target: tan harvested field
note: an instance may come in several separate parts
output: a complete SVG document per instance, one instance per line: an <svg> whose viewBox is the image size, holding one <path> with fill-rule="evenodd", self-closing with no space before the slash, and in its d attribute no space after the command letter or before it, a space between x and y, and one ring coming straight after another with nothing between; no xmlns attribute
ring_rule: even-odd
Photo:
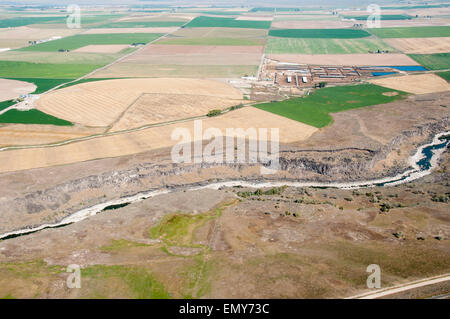
<svg viewBox="0 0 450 319"><path fill-rule="evenodd" d="M418 18L420 19L406 20L383 20L382 23L382 27L386 28L389 27L409 27L430 26L446 26L450 25L450 19L442 18L422 19Z"/></svg>
<svg viewBox="0 0 450 319"><path fill-rule="evenodd" d="M318 65L347 65L366 66L407 65L418 65L418 63L406 55L404 54L335 54L315 55L293 54L271 54L266 57L272 59L287 62L303 64Z"/></svg>
<svg viewBox="0 0 450 319"><path fill-rule="evenodd" d="M62 119L88 126L94 126L105 127L112 124L124 112L139 99L142 94L148 93L159 94L157 93L172 94L190 94L200 96L209 96L227 99L242 100L242 93L238 90L225 83L211 80L179 79L124 79L122 80L111 80L85 83L55 91L44 95L36 102L36 107L42 111Z"/></svg>
<svg viewBox="0 0 450 319"><path fill-rule="evenodd" d="M158 21L187 21L192 19L196 15L180 14L146 14L138 13L140 14L135 14L128 16L123 17L117 20L117 21L124 22L135 22Z"/></svg>
<svg viewBox="0 0 450 319"><path fill-rule="evenodd" d="M170 64L179 65L259 65L264 48L263 46L211 46L189 45L159 45L155 44L146 47L137 53L123 60L121 63L140 63L160 65L166 65Z"/></svg>
<svg viewBox="0 0 450 319"><path fill-rule="evenodd" d="M53 143L65 140L72 139L95 134L103 133L104 129L99 129L85 128L78 126L67 127L65 126L43 125L35 125L13 124L0 127L0 147L16 145L32 145Z"/></svg>
<svg viewBox="0 0 450 319"><path fill-rule="evenodd" d="M83 47L82 47L75 50L72 52L91 53L117 53L131 46L127 45L88 45Z"/></svg>
<svg viewBox="0 0 450 319"><path fill-rule="evenodd" d="M178 28L179 27L151 27L147 28L100 28L90 29L83 33L84 34L109 34L130 33L159 33L163 34L175 32Z"/></svg>
<svg viewBox="0 0 450 319"><path fill-rule="evenodd" d="M14 80L0 79L0 102L9 100L17 98L22 94L26 94L34 92L37 86L32 83Z"/></svg>
<svg viewBox="0 0 450 319"><path fill-rule="evenodd" d="M171 147L180 141L171 141L171 134L177 128L188 128L193 138L193 121L158 127L153 127L143 130L102 137L56 147L38 148L6 151L0 152L0 172L14 171L34 168L68 164L96 159L135 154L157 149ZM280 143L289 143L306 139L319 129L317 128L251 107L246 107L220 116L203 120L203 130L210 128L219 128L224 135L226 128L280 128ZM11 162L11 158L16 159Z"/></svg>
<svg viewBox="0 0 450 319"><path fill-rule="evenodd" d="M146 47L141 50L136 54L127 59L127 61L134 60L140 61L148 55L174 55L178 54L182 55L197 54L213 54L211 55L220 54L261 54L265 51L263 46L221 46L199 45L163 45L153 44Z"/></svg>
<svg viewBox="0 0 450 319"><path fill-rule="evenodd" d="M205 115L210 111L216 109L222 110L239 104L245 101L241 99L234 99L224 98L206 95L204 96L193 94L143 94L112 127L111 131L119 131L143 126L148 124L152 124L171 121Z"/></svg>
<svg viewBox="0 0 450 319"><path fill-rule="evenodd" d="M393 77L380 79L372 80L370 82L378 85L406 92L416 94L423 94L448 91L450 90L450 85L447 81L440 77L436 75L432 74L422 74L420 75L410 75Z"/></svg>
<svg viewBox="0 0 450 319"><path fill-rule="evenodd" d="M331 20L301 20L297 21L293 20L287 20L285 21L274 21L272 24L272 28L276 28L299 29L319 29L348 28L353 26L354 22L349 21Z"/></svg>
<svg viewBox="0 0 450 319"><path fill-rule="evenodd" d="M210 65L206 64L196 65L168 64L155 64L131 62L122 62L113 65L92 75L91 78L114 78L137 77L146 78L153 77L157 78L162 77L181 78L179 77L190 78L233 78L251 75L256 77L258 66L254 64L250 65Z"/></svg>
<svg viewBox="0 0 450 319"><path fill-rule="evenodd" d="M191 38L207 37L210 38L264 38L268 34L268 30L262 29L231 28L183 28L185 29L180 29L173 34L173 36Z"/></svg>
<svg viewBox="0 0 450 319"><path fill-rule="evenodd" d="M450 52L450 37L446 37L444 38L410 38L388 39L384 39L388 44L405 53L410 54L422 54L443 53Z"/></svg>

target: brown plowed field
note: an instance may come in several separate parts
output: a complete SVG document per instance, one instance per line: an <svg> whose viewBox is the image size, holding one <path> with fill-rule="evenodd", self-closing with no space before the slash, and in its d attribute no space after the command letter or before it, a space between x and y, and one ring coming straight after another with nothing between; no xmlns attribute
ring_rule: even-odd
<svg viewBox="0 0 450 319"><path fill-rule="evenodd" d="M415 94L423 94L439 92L449 91L450 87L449 83L445 80L438 76L433 74L423 74L419 75L411 75L385 78L369 81L375 84L393 89Z"/></svg>
<svg viewBox="0 0 450 319"><path fill-rule="evenodd" d="M17 98L22 94L26 94L31 93L37 89L35 85L31 83L21 81L4 79L0 79L0 102L9 100Z"/></svg>

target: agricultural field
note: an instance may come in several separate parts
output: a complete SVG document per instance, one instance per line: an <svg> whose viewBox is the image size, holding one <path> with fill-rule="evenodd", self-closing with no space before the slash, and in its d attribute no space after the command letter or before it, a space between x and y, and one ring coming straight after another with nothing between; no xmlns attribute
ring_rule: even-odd
<svg viewBox="0 0 450 319"><path fill-rule="evenodd" d="M121 21L117 22L112 22L95 26L95 28L152 28L173 27L178 27L183 25L187 22L185 21Z"/></svg>
<svg viewBox="0 0 450 319"><path fill-rule="evenodd" d="M381 40L377 39L326 39L322 38L312 39L306 38L302 39L298 38L268 38L265 54L351 54L375 52L379 50L394 52L396 50Z"/></svg>
<svg viewBox="0 0 450 319"><path fill-rule="evenodd" d="M264 40L249 39L243 38L217 38L213 37L193 38L169 38L171 37L160 40L155 43L159 45L165 44L170 45L185 45L208 46L206 45L213 46L260 46L264 44Z"/></svg>
<svg viewBox="0 0 450 319"><path fill-rule="evenodd" d="M143 43L147 43L159 38L162 34L147 34L133 33L131 34L104 34L98 35L94 34L82 35L76 35L31 46L20 49L23 51L44 51L48 52L57 51L61 49L66 50L74 50L86 46L95 44L96 45L111 45L124 44Z"/></svg>
<svg viewBox="0 0 450 319"><path fill-rule="evenodd" d="M186 25L186 28L210 27L213 28L217 27L232 28L242 28L263 29L270 29L271 21L256 21L242 20L238 20L231 18L222 18L201 16L195 18Z"/></svg>
<svg viewBox="0 0 450 319"><path fill-rule="evenodd" d="M332 123L333 119L330 113L334 113L356 108L364 107L391 102L404 97L406 93L369 84L338 87L333 87L321 89L306 97L300 98L292 98L285 101L260 104L255 107L297 121L319 128L324 127Z"/></svg>
<svg viewBox="0 0 450 319"><path fill-rule="evenodd" d="M370 82L375 84L381 86L414 94L427 94L432 93L450 91L450 86L445 79L433 74L422 74L420 75L410 75L394 77L372 80Z"/></svg>
<svg viewBox="0 0 450 319"><path fill-rule="evenodd" d="M73 125L71 122L63 120L47 114L35 109L30 110L26 111L21 111L13 109L6 112L0 115L0 123L10 123L33 124L41 124L63 126L69 126Z"/></svg>
<svg viewBox="0 0 450 319"><path fill-rule="evenodd" d="M14 61L0 61L0 77L5 78L37 78L60 79L74 79L82 76L94 70L103 66L105 64L63 64L41 63L20 62Z"/></svg>
<svg viewBox="0 0 450 319"><path fill-rule="evenodd" d="M450 71L446 71L448 72L443 72L437 73L437 75L444 79L448 82L450 82Z"/></svg>
<svg viewBox="0 0 450 319"><path fill-rule="evenodd" d="M34 92L36 89L36 85L28 82L16 80L2 79L0 77L0 102L10 100L16 98L22 94L26 94Z"/></svg>
<svg viewBox="0 0 450 319"><path fill-rule="evenodd" d="M213 81L185 79L125 79L121 80L98 81L85 83L57 90L40 98L36 104L36 108L53 116L86 126L105 127L115 123L121 115L126 118L119 124L123 129L133 128L121 124L125 122L133 124L124 112L131 108L131 118L140 117L137 121L143 125L158 122L164 122L196 116L205 115L208 111L220 106L224 108L240 104L243 100L242 95L239 91L224 83ZM198 105L199 109L195 110L191 104L182 104L183 98L199 102L205 100L202 105ZM179 85L172 85L175 80ZM184 108L178 109L181 104ZM175 97L177 103L173 102ZM65 107L61 108L64 103Z"/></svg>
<svg viewBox="0 0 450 319"><path fill-rule="evenodd" d="M369 33L363 30L345 29L273 29L269 31L269 36L275 37L290 38L314 38L337 39L346 39L363 38L371 36Z"/></svg>
<svg viewBox="0 0 450 319"><path fill-rule="evenodd" d="M439 53L435 54L410 54L409 56L419 63L420 64L427 68L431 70L437 70L450 69L450 53Z"/></svg>
<svg viewBox="0 0 450 319"><path fill-rule="evenodd" d="M143 130L108 136L101 137L60 146L56 148L42 148L22 149L5 152L0 152L0 162L4 163L0 168L0 172L14 171L40 167L46 167L92 160L97 158L114 157L141 153L147 151L172 147L177 142L167 138L175 128L187 128L193 135L193 122L184 122L157 127L151 127ZM211 128L218 128L224 132L227 127L239 127L245 129L251 128L284 127L280 132L280 143L289 143L306 139L318 130L315 127L252 107L245 107L223 115L202 120L204 129ZM8 161L9 156L14 156L17 161Z"/></svg>
<svg viewBox="0 0 450 319"><path fill-rule="evenodd" d="M393 38L385 39L384 41L393 47L402 52L409 54L422 54L443 53L450 52L450 37L444 38L433 37L431 38L401 38L397 39Z"/></svg>
<svg viewBox="0 0 450 319"><path fill-rule="evenodd" d="M370 32L378 37L383 38L422 38L439 37L441 38L446 37L450 37L450 26L430 26L428 27L411 27L393 28L389 28L369 29L369 33Z"/></svg>
<svg viewBox="0 0 450 319"><path fill-rule="evenodd" d="M382 14L380 17L381 20L409 20L413 19L413 17L408 15L400 14ZM368 21L366 20L370 17L367 15L359 15L357 16L344 16L343 18L351 20L364 21Z"/></svg>

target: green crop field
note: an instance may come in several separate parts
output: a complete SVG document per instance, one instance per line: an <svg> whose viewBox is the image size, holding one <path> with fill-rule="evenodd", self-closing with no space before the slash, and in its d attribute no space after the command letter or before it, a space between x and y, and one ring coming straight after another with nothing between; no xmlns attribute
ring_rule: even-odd
<svg viewBox="0 0 450 319"><path fill-rule="evenodd" d="M441 77L447 81L450 82L450 71L445 71L447 72L442 72L436 74Z"/></svg>
<svg viewBox="0 0 450 319"><path fill-rule="evenodd" d="M55 117L42 112L38 110L34 109L27 111L19 111L14 109L0 115L0 123L5 123L28 124L44 124L62 126L69 126L73 125L72 123Z"/></svg>
<svg viewBox="0 0 450 319"><path fill-rule="evenodd" d="M406 93L393 90L370 84L362 84L364 85L333 87L320 89L314 93L306 97L289 99L284 101L255 105L260 109L320 128L324 127L332 123L332 118L329 113L333 113L351 109L391 102L404 97ZM386 96L382 94L386 92L398 92L398 96Z"/></svg>
<svg viewBox="0 0 450 319"><path fill-rule="evenodd" d="M194 19L186 25L187 28L206 27L217 27L240 28L244 28L265 29L269 29L271 25L271 21L254 21L236 20L233 18L208 17L205 16L199 16Z"/></svg>
<svg viewBox="0 0 450 319"><path fill-rule="evenodd" d="M251 12L276 12L274 11L281 12L298 12L303 11L299 8L284 8L266 7L255 7L248 11Z"/></svg>
<svg viewBox="0 0 450 319"><path fill-rule="evenodd" d="M31 46L20 49L20 51L58 51L59 49L72 50L80 48L89 45L127 44L138 43L147 43L159 38L162 34L133 33L129 34L96 34L76 35Z"/></svg>
<svg viewBox="0 0 450 319"><path fill-rule="evenodd" d="M345 29L273 29L269 31L269 35L274 37L293 38L327 38L342 39L361 38L368 37L371 35L369 33L363 30Z"/></svg>
<svg viewBox="0 0 450 319"><path fill-rule="evenodd" d="M182 25L186 23L182 21L124 21L120 22L112 22L95 26L95 28L140 28L161 27L174 27Z"/></svg>
<svg viewBox="0 0 450 319"><path fill-rule="evenodd" d="M433 70L437 70L450 69L450 53L439 53L435 54L410 54L409 56L420 64L427 68L428 69Z"/></svg>
<svg viewBox="0 0 450 319"><path fill-rule="evenodd" d="M53 52L31 51L21 51L13 50L1 53L0 54L0 61L17 61L37 63L67 64L107 64L112 62L117 59L126 52L125 49L117 53L110 54L102 53L74 52ZM136 48L129 48L133 50Z"/></svg>
<svg viewBox="0 0 450 319"><path fill-rule="evenodd" d="M0 111L5 109L9 107L10 106L15 104L14 100L6 100L8 101L4 101L0 102Z"/></svg>
<svg viewBox="0 0 450 319"><path fill-rule="evenodd" d="M382 20L410 20L414 17L406 15L399 14L397 15L381 15L380 18ZM364 16L344 16L345 19L354 19L360 21L368 21L366 20L370 17L368 15L366 16L362 15Z"/></svg>
<svg viewBox="0 0 450 319"><path fill-rule="evenodd" d="M104 65L86 64L62 64L40 63L35 63L11 61L0 61L0 78L36 78L59 79L74 79L82 76L94 70L103 66Z"/></svg>
<svg viewBox="0 0 450 319"><path fill-rule="evenodd" d="M66 16L55 16L51 17L17 17L6 19L0 20L0 28L16 27L29 25L34 24L57 23L62 23L66 21Z"/></svg>
<svg viewBox="0 0 450 319"><path fill-rule="evenodd" d="M396 51L381 40L377 39L310 39L288 38L269 38L267 42L266 51L264 51L268 54L346 54L367 53L371 51L381 50Z"/></svg>
<svg viewBox="0 0 450 319"><path fill-rule="evenodd" d="M450 37L450 26L429 26L427 27L408 27L386 28L380 28L368 29L371 33L381 38L415 38L438 37Z"/></svg>
<svg viewBox="0 0 450 319"><path fill-rule="evenodd" d="M229 45L244 46L260 46L264 44L264 39L255 40L257 39L233 38L221 38L205 37L203 38L166 38L156 42L155 44L180 45L204 45L225 46Z"/></svg>

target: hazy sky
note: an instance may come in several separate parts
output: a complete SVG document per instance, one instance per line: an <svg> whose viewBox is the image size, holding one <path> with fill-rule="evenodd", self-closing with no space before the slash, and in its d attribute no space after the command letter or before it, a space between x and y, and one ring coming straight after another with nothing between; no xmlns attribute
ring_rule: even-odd
<svg viewBox="0 0 450 319"><path fill-rule="evenodd" d="M256 0L227 1L201 0L191 1L187 0L183 1L178 0L156 1L122 0L21 0L5 1L1 0L0 4L31 4L35 5L62 4L76 4L83 5L106 4L122 5L126 4L143 5L155 5L163 3L173 5L187 5L204 4L227 5L242 5L253 6L257 5L272 6L282 6L289 5L293 6L310 5L334 6L339 7L345 6L360 7L371 3L384 4L390 3L395 4L405 4L405 1L393 0L313 0Z"/></svg>

